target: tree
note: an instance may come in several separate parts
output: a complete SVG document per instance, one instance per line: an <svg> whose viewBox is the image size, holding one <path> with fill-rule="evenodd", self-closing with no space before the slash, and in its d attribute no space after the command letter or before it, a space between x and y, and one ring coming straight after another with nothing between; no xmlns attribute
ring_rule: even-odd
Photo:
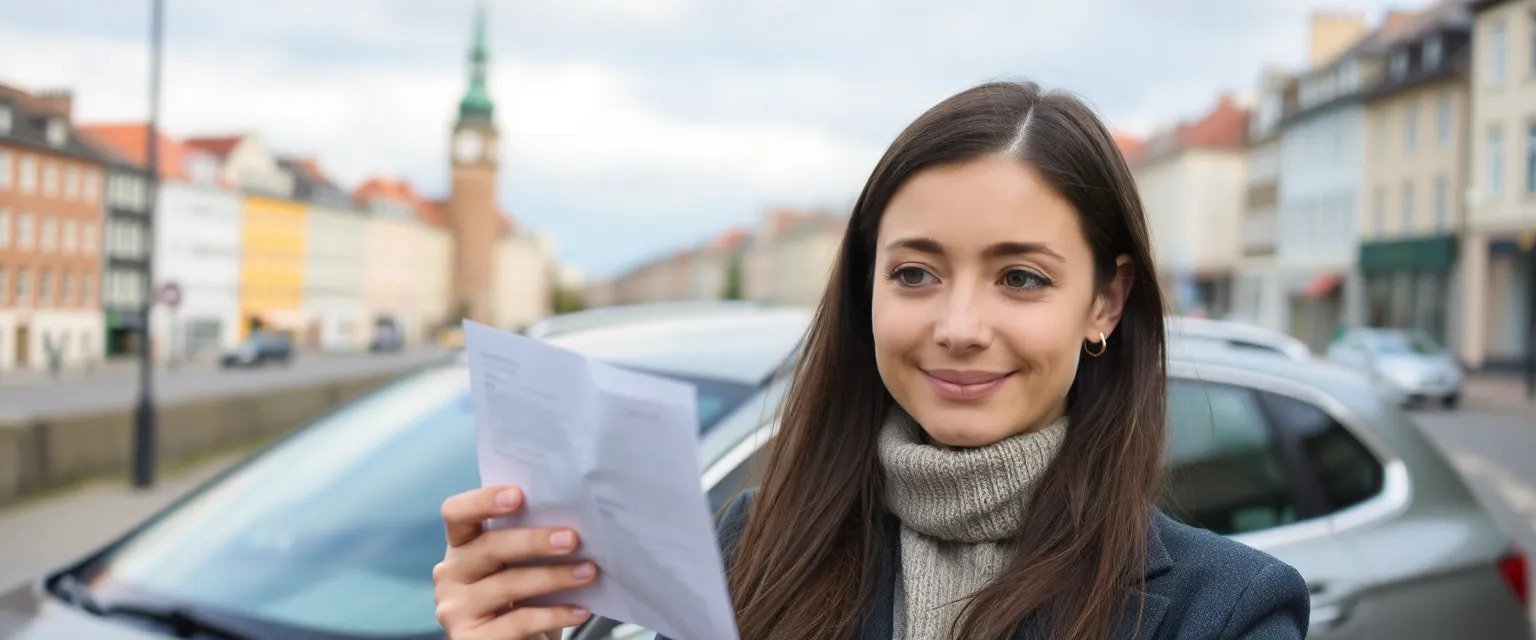
<svg viewBox="0 0 1536 640"><path fill-rule="evenodd" d="M722 297L726 300L740 300L744 299L743 290L743 278L740 252L732 252L727 265L726 280Z"/></svg>
<svg viewBox="0 0 1536 640"><path fill-rule="evenodd" d="M552 310L555 315L580 311L585 308L585 304L579 292L559 285L552 287Z"/></svg>

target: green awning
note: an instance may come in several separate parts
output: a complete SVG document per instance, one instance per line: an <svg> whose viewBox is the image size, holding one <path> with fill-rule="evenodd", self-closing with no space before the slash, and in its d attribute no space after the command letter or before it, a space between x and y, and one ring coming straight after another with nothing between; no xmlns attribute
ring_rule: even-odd
<svg viewBox="0 0 1536 640"><path fill-rule="evenodd" d="M1360 270L1365 273L1395 271L1449 272L1454 262L1456 241L1453 235L1438 236L1362 244L1359 258Z"/></svg>

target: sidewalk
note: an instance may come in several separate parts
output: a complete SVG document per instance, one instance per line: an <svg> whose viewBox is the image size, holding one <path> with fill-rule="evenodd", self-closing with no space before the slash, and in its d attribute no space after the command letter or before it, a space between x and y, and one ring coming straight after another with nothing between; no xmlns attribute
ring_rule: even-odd
<svg viewBox="0 0 1536 640"><path fill-rule="evenodd" d="M172 475L161 474L153 488L145 491L134 490L126 478L98 481L0 509L0 592L34 579L42 573L81 556L108 542L243 457L246 451L213 458Z"/></svg>
<svg viewBox="0 0 1536 640"><path fill-rule="evenodd" d="M1473 375L1465 378L1463 390L1465 404L1484 406L1506 410L1536 410L1536 402L1526 398L1524 378L1520 376L1500 375Z"/></svg>
<svg viewBox="0 0 1536 640"><path fill-rule="evenodd" d="M89 380L127 379L138 375L139 363L134 357L120 357L91 363L85 366L61 369L57 376L45 369L6 370L0 373L0 387L18 387L64 383ZM161 361L154 364L155 375L191 372L210 372L215 370L216 360L212 355L194 359L179 361L173 366Z"/></svg>

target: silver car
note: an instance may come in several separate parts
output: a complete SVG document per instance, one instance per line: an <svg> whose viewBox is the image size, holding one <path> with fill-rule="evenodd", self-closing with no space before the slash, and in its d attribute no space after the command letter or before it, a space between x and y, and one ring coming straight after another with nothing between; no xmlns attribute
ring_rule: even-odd
<svg viewBox="0 0 1536 640"><path fill-rule="evenodd" d="M440 638L434 617L430 573L444 546L439 507L444 496L478 485L466 376L461 366L427 370L297 431L103 549L43 577L33 587L0 596L0 636L30 640L166 638L172 630L221 629L248 638ZM1171 361L1169 475L1161 503L1170 514L1268 551L1299 568L1313 590L1313 638L1530 638L1522 601L1525 560L1473 499L1460 478L1397 406L1381 401L1364 378L1341 368L1202 343L1181 346ZM795 309L765 309L755 313L690 311L683 317L646 317L559 333L548 339L627 366L718 384L729 396L700 387L701 397L726 397L702 426L702 486L716 508L754 481L788 378L774 374L792 356L811 316ZM566 635L583 639L645 637L643 629L599 619Z"/></svg>
<svg viewBox="0 0 1536 640"><path fill-rule="evenodd" d="M1462 393L1463 377L1460 365L1450 350L1422 333L1393 329L1358 328L1345 331L1328 346L1327 359L1356 370L1372 379L1377 389L1388 397L1406 404L1438 403L1447 408L1455 408L1458 404Z"/></svg>

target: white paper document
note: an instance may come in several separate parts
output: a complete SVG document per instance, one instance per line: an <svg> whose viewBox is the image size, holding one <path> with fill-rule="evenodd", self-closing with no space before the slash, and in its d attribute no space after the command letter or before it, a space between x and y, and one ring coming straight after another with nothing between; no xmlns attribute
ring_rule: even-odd
<svg viewBox="0 0 1536 640"><path fill-rule="evenodd" d="M517 485L525 492L525 507L516 515L492 521L491 527L570 526L578 532L581 543L574 556L595 561L599 578L588 587L543 598L530 604L574 603L605 617L646 627L675 640L736 640L737 634L712 518L700 484L696 389L685 383L617 368L547 343L465 321L464 340L470 372L481 485Z"/></svg>

